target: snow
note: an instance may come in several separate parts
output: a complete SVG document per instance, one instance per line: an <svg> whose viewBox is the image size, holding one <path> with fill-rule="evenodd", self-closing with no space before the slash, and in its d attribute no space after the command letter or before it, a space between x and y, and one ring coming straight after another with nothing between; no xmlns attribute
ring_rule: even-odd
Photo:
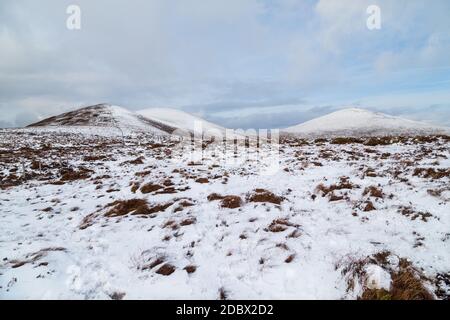
<svg viewBox="0 0 450 320"><path fill-rule="evenodd" d="M111 117L114 121L116 126L122 128L129 130L133 130L143 132L150 132L158 134L167 134L167 133L157 128L151 126L144 122L143 122L141 118L137 116L137 114L130 111L122 107L113 105L106 108L106 109L111 115Z"/></svg>
<svg viewBox="0 0 450 320"><path fill-rule="evenodd" d="M207 136L224 136L226 129L220 126L180 110L165 108L157 108L147 109L136 112L131 111L119 106L107 104L100 104L79 109L47 119L42 120L40 123L31 125L26 129L31 129L39 131L67 132L94 135L102 135L106 136L117 135L117 136L143 133L161 135L175 134L182 135L194 133L201 138L202 133Z"/></svg>
<svg viewBox="0 0 450 320"><path fill-rule="evenodd" d="M357 108L348 108L329 114L283 130L285 132L293 134L315 135L326 134L346 135L353 134L379 134L392 135L402 133L435 132L450 132L449 128L434 126L424 123L401 118Z"/></svg>
<svg viewBox="0 0 450 320"><path fill-rule="evenodd" d="M368 289L384 289L388 291L390 290L392 280L390 274L380 266L371 264L371 265L366 266L365 270L367 277L366 281Z"/></svg>
<svg viewBox="0 0 450 320"><path fill-rule="evenodd" d="M79 109L50 118L42 120L38 123L31 125L24 129L37 132L41 132L45 131L50 132L87 134L88 135L119 136L134 134L140 134L144 133L148 134L167 135L168 133L160 129L158 125L163 125L156 123L150 123L137 114L119 106L104 104L100 104Z"/></svg>
<svg viewBox="0 0 450 320"><path fill-rule="evenodd" d="M58 131L32 131L28 130L0 130L0 182L12 175L30 177L17 185L0 189L0 299L110 299L118 296L127 299L218 299L223 289L228 299L355 299L360 292L348 290L342 261L359 261L382 251L392 252L389 261L405 257L430 280L430 287L436 289L433 279L450 273L450 204L448 200L449 178L433 179L413 175L415 167L448 169L450 165L450 149L447 140L420 143L412 141L384 146L369 147L362 144L334 145L330 143L301 145L287 142L280 145L279 169L271 175L259 175L260 165L256 160L245 158L246 152L238 152L235 163L223 163L217 155L223 151L220 145L198 151L205 159L193 166L187 151L174 146L171 137L144 135L140 137L95 136ZM166 209L149 216L105 217L114 200L146 199L151 204L174 203ZM163 184L168 178L174 183L175 193L133 193L131 187L135 182ZM338 184L345 175L355 188L334 191L343 200L333 201L316 190L318 185ZM264 188L284 198L281 204L248 202L246 196L257 188ZM61 169L82 167L92 170L90 178L58 184ZM222 208L219 201L209 201L207 196L214 192L223 195L236 195L242 197L243 205L237 209ZM157 273L158 267L141 268L160 256L177 269L167 277ZM388 276L376 266L368 265L366 270L377 287L388 287ZM416 212L428 212L433 215L426 220L403 215L400 209L406 205ZM270 232L267 227L276 219L287 219L289 224L283 232ZM377 199L363 192L369 186L379 186L385 196ZM365 212L360 204L371 200L377 210ZM41 161L44 169L30 169L33 158ZM79 226L92 214L92 225L84 229ZM190 274L183 269L194 264L198 270ZM184 226L180 223L189 217L195 219L194 223ZM87 161L84 156L105 156L96 161ZM46 253L34 262L29 260L42 250ZM189 200L193 205L178 209L183 200ZM259 151L263 158L269 153L264 144ZM209 178L208 184L195 182L198 177ZM145 157L142 164L129 162L141 156ZM367 168L373 169L377 176L365 175ZM117 116L127 118L120 109L113 110ZM172 220L178 228L166 227ZM50 150L43 149L43 144L51 144ZM29 261L19 267L18 261ZM64 248L59 251L48 248Z"/></svg>
<svg viewBox="0 0 450 320"><path fill-rule="evenodd" d="M67 134L76 135L82 137L112 137L133 136L137 137L142 134L145 134L159 136L167 136L167 133L163 132L159 132L153 129L138 130L134 127L116 125L114 126L95 126L91 125L89 126L56 126L34 127L29 127L21 129L16 129L15 132L20 132L36 134L49 134L49 133L66 135Z"/></svg>
<svg viewBox="0 0 450 320"><path fill-rule="evenodd" d="M175 109L167 108L151 108L137 111L137 113L149 119L160 122L173 127L181 130L185 130L191 132L201 133L200 127L205 134L214 133L220 133L223 135L225 132L225 128L183 111Z"/></svg>

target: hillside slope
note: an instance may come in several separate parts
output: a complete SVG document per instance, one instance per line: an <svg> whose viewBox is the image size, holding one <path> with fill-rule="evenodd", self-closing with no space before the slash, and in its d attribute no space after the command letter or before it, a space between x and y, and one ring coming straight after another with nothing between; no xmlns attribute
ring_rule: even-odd
<svg viewBox="0 0 450 320"><path fill-rule="evenodd" d="M144 132L160 134L165 134L170 133L176 129L158 122L147 119L139 115L120 107L107 104L97 104L99 105L90 106L48 118L32 124L27 127L32 128L53 128L57 127L62 128L84 128L88 127L103 128L110 128L117 131L117 129L127 132Z"/></svg>
<svg viewBox="0 0 450 320"><path fill-rule="evenodd" d="M172 127L176 128L181 131L184 131L192 133L194 132L198 133L202 131L206 134L219 133L224 134L226 129L225 128L183 111L169 108L151 108L142 110L136 112L138 114L150 120L156 121Z"/></svg>
<svg viewBox="0 0 450 320"><path fill-rule="evenodd" d="M435 126L420 122L410 120L388 115L381 113L377 113L362 109L354 108L348 108L323 116L283 130L283 132L299 135L343 135L347 136L352 135L387 135L410 134L427 134L448 133L448 128Z"/></svg>

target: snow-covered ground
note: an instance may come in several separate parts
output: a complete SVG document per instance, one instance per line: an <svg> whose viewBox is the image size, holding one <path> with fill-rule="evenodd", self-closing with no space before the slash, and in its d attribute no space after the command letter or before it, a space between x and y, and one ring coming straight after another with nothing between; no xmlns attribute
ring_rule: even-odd
<svg viewBox="0 0 450 320"><path fill-rule="evenodd" d="M261 162L271 149L262 144L258 158L245 158L249 150L233 152L234 163L220 161L224 146L214 144L203 148L203 161L192 163L187 150L177 147L178 140L167 136L144 135L137 137L82 135L59 131L1 130L0 138L0 299L9 299L357 299L366 288L388 289L405 260L432 296L442 299L449 297L450 265L450 155L448 138L345 141L289 139L280 144L279 169L271 175L259 175ZM384 262L376 258L381 254L387 257ZM252 156L257 151L250 146Z"/></svg>

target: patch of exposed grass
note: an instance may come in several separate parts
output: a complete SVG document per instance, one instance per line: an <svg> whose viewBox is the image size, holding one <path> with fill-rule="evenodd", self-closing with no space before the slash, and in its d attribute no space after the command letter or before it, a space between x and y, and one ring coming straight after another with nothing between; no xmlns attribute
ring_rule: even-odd
<svg viewBox="0 0 450 320"><path fill-rule="evenodd" d="M238 196L235 196L231 195L230 196L226 196L222 199L220 204L222 208L228 208L233 209L241 207L242 203L242 199Z"/></svg>
<svg viewBox="0 0 450 320"><path fill-rule="evenodd" d="M144 185L143 185L140 190L143 194L147 194L152 192L157 191L164 188L163 186L157 184L148 183Z"/></svg>
<svg viewBox="0 0 450 320"><path fill-rule="evenodd" d="M434 216L430 213L429 212L415 211L412 207L408 206L403 206L399 208L398 212L412 220L417 220L419 217L422 221L427 222L428 222L428 219L433 217Z"/></svg>
<svg viewBox="0 0 450 320"><path fill-rule="evenodd" d="M279 205L284 199L283 197L275 195L275 194L267 190L263 189L255 189L254 192L247 195L247 201L252 202L258 202L271 203Z"/></svg>
<svg viewBox="0 0 450 320"><path fill-rule="evenodd" d="M363 193L363 196L369 195L371 197L378 198L382 198L384 197L383 192L382 190L374 186L370 186L366 188Z"/></svg>
<svg viewBox="0 0 450 320"><path fill-rule="evenodd" d="M362 143L363 142L361 139L350 137L338 137L331 140L331 144L343 145L344 144Z"/></svg>
<svg viewBox="0 0 450 320"><path fill-rule="evenodd" d="M445 177L450 177L450 169L445 169L425 168L415 168L414 173L413 171L413 176L416 176L426 178L431 178L435 180L441 179Z"/></svg>
<svg viewBox="0 0 450 320"><path fill-rule="evenodd" d="M395 257L388 251L383 251L361 260L352 261L343 268L342 273L348 276L347 281L347 291L355 290L355 282L360 282L362 288L362 292L357 299L361 300L431 300L435 299L434 295L426 288L425 282L429 280L418 270L406 259L398 257L390 262L389 257ZM391 282L389 290L385 288L369 288L367 281L366 266L372 264L376 264L390 274ZM394 265L392 261L398 261Z"/></svg>

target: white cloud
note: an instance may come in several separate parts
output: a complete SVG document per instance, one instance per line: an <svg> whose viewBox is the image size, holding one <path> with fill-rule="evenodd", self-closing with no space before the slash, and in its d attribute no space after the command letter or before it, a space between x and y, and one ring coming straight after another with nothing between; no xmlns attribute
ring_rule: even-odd
<svg viewBox="0 0 450 320"><path fill-rule="evenodd" d="M76 33L65 28L66 8L72 1L2 0L0 6L0 108L11 111L2 118L11 117L8 121L15 121L13 115L25 110L43 116L55 112L64 105L71 106L81 103L111 102L137 108L156 106L179 107L197 105L206 106L201 112L218 112L217 106L236 110L238 103L252 108L259 103L266 105L283 100L294 101L304 97L321 94L332 103L335 98L330 92L360 90L360 79L364 76L366 89L377 76L395 85L392 74L417 67L441 69L449 64L447 57L450 53L448 32L450 25L446 15L450 6L448 0L436 0L426 6L422 0L342 0L299 1L293 0L268 1L264 0L210 0L136 0L131 3L120 0L77 0L82 10L82 30ZM378 4L382 10L382 31L372 33L366 29L366 9L369 4ZM355 96L364 95L355 91Z"/></svg>

